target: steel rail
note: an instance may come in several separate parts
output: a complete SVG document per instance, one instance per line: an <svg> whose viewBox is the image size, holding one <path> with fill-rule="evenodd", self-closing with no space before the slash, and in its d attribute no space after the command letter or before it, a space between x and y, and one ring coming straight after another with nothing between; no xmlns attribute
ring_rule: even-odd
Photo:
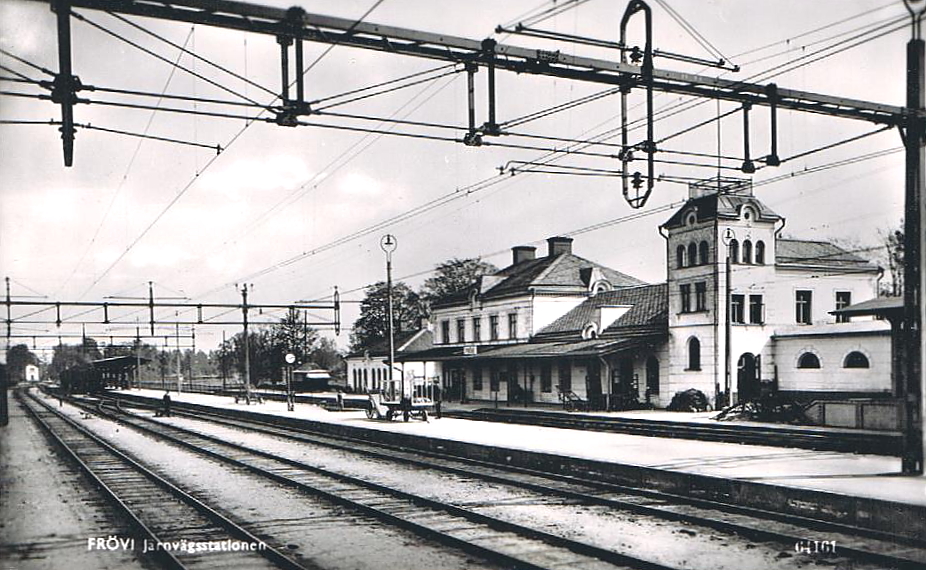
<svg viewBox="0 0 926 570"><path fill-rule="evenodd" d="M477 476L502 483L515 485L541 492L552 492L566 498L577 499L658 517L711 527L726 532L736 532L762 540L766 539L792 541L805 539L807 529L839 534L840 549L862 559L914 568L918 568L922 560L913 561L877 550L878 545L867 551L861 546L846 546L850 539L866 538L878 541L908 545L895 549L907 554L909 545L923 550L926 544L922 541L848 525L735 505L729 505L702 499L694 499L663 492L587 480L583 478L506 465L499 465L488 461L429 451L417 450L411 452L406 448L369 440L320 432L298 427L298 435L293 433L291 427L284 428L262 420L227 416L217 412L212 413L199 410L188 413L178 410L179 414L224 425L258 431L273 435L341 450L393 460L399 455L403 462L470 476ZM629 500L612 499L602 495L602 491L661 500L670 504L668 509ZM566 488L534 484L513 478L505 472L567 484ZM701 510L720 511L717 519L672 509L680 503ZM798 527L791 533L774 530L763 526L763 519ZM756 519L748 522L730 522L730 515ZM576 493L567 486L585 486L594 490ZM446 466L424 458L464 465L460 467ZM494 470L496 474L476 473L472 468ZM361 450L355 448L358 442L367 447ZM346 443L332 443L332 440Z"/></svg>
<svg viewBox="0 0 926 570"><path fill-rule="evenodd" d="M104 494L108 501L116 506L122 515L126 517L134 528L141 533L143 539L157 542L158 538L152 530L148 528L128 506L97 474L86 462L82 460L72 448L66 444L60 435L54 431L45 419L41 417L39 413L24 401L20 391L16 391L16 397L21 405L59 449L63 451L71 461L75 463L84 474L92 480L98 490ZM171 552L164 550L158 550L157 553L162 556L161 561L166 567L181 570L187 569Z"/></svg>
<svg viewBox="0 0 926 570"><path fill-rule="evenodd" d="M27 397L40 406L52 417L60 420L70 429L122 463L127 465L150 481L159 488L166 491L204 516L230 535L244 541L265 544L261 539L217 511L165 479L76 422L72 419L56 411L53 407L31 394ZM125 513L138 523L152 540L158 541L157 536L140 521L137 516L111 488L105 485L88 464L80 459L75 452L22 396L21 392L17 392L17 396L27 409L48 432L54 434L55 438L80 464L95 480L102 484ZM270 545L266 545L266 548L260 551L266 559L278 567L289 570L306 570L306 568ZM176 563L176 568L187 569L185 565L165 550L158 550L170 554Z"/></svg>
<svg viewBox="0 0 926 570"><path fill-rule="evenodd" d="M242 453L275 462L336 481L343 485L352 485L412 503L419 508L446 513L450 516L488 527L497 532L515 534L526 539L541 541L554 547L569 550L579 555L595 558L608 563L637 570L667 570L673 567L566 538L537 529L520 525L435 500L429 499L390 487L223 440L217 437L138 417L129 420L125 415L120 416L84 405L87 411L100 415L174 444L252 472L275 481L369 514L428 537L486 557L491 561L510 565L517 568L550 569L519 557L482 546L385 511L378 505L369 505L346 496L350 491L336 493L293 479L291 475L282 475L243 459L232 458L232 453ZM153 423L158 427L147 427L142 423ZM219 449L204 447L204 442Z"/></svg>

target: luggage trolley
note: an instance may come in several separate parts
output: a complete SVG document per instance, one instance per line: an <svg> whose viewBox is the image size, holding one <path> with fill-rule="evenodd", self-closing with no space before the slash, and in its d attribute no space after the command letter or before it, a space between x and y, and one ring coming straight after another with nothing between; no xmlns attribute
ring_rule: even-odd
<svg viewBox="0 0 926 570"><path fill-rule="evenodd" d="M407 422L411 418L415 418L428 422L428 410L433 408L434 403L430 398L422 397L416 397L412 398L406 397L399 400L385 400L381 394L370 394L366 414L369 419L379 419L389 421L400 417Z"/></svg>

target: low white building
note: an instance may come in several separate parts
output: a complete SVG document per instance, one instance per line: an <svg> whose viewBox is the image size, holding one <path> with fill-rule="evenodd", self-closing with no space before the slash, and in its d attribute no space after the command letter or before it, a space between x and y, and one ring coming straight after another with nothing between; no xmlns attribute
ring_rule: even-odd
<svg viewBox="0 0 926 570"><path fill-rule="evenodd" d="M353 392L360 393L382 392L391 394L400 392L403 378L407 393L413 391L415 386L433 386L439 375L433 363L429 366L422 362L398 362L398 357L406 353L426 350L432 346L432 333L429 326L425 326L418 330L396 333L394 337L394 350L396 358L393 377L396 387L389 387L389 344L388 339L377 343L363 350L352 352L346 357L347 385Z"/></svg>
<svg viewBox="0 0 926 570"><path fill-rule="evenodd" d="M24 375L25 381L30 382L38 382L40 379L40 371L39 367L33 364L29 364L25 366Z"/></svg>

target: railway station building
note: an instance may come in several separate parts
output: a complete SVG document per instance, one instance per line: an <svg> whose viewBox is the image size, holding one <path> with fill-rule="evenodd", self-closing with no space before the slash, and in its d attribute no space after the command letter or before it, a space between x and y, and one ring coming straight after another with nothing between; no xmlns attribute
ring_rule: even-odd
<svg viewBox="0 0 926 570"><path fill-rule="evenodd" d="M892 394L890 324L870 317L852 318L833 312L877 296L881 268L829 242L782 238L785 219L755 197L750 180L717 179L689 186L689 200L658 228L666 243L666 282L653 285L573 253L573 240L563 236L550 237L542 257L533 247L513 246L511 264L492 275L483 276L468 289L432 304L433 346L423 350L404 350L395 360L416 367L442 385L445 399L500 401L507 404L560 403L573 398L594 409L624 409L644 404L665 408L675 393L692 388L702 391L712 403L750 399L765 391L781 392L800 400L855 397L889 398Z"/></svg>

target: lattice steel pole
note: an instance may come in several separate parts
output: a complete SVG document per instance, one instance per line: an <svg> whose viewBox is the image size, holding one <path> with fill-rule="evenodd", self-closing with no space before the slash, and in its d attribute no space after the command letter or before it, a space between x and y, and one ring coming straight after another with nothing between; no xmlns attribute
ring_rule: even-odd
<svg viewBox="0 0 926 570"><path fill-rule="evenodd" d="M921 250L924 238L922 223L924 190L924 165L926 161L926 151L924 121L922 113L926 105L926 90L924 86L924 65L926 49L924 42L919 36L919 23L922 13L916 15L912 13L914 21L914 38L907 45L907 116L904 140L906 152L904 283L904 309L903 330L906 361L904 368L904 398L905 420L902 466L903 473L922 473L924 452L923 431L923 370L922 325L924 321L922 297L923 283Z"/></svg>

